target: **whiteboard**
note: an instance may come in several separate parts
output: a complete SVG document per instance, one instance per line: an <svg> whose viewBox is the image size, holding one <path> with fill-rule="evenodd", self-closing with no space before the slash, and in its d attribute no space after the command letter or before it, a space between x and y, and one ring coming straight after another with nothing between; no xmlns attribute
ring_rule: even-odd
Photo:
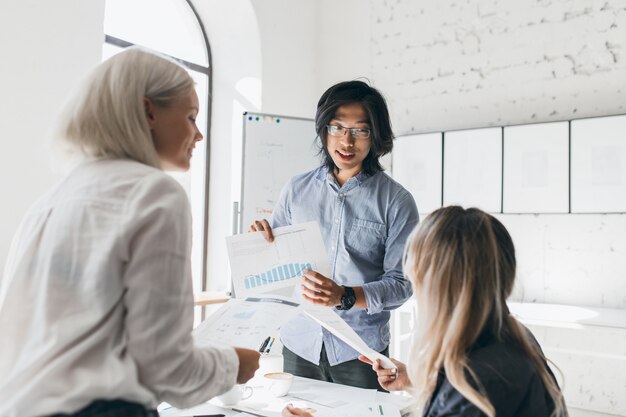
<svg viewBox="0 0 626 417"><path fill-rule="evenodd" d="M444 176L443 196L444 206L451 205L460 205L466 207L477 207L485 211L497 213L501 212L502 198L502 127L489 128L444 132Z"/></svg>
<svg viewBox="0 0 626 417"><path fill-rule="evenodd" d="M427 214L441 207L442 201L442 133L428 133L403 136L396 138L392 154L392 170L393 178L406 188L414 197L420 214Z"/></svg>
<svg viewBox="0 0 626 417"><path fill-rule="evenodd" d="M295 175L309 171L320 166L314 121L309 119L258 113L243 113L242 176L241 195L239 205L239 231L246 231L252 221L269 217L279 198L281 190L288 180Z"/></svg>
<svg viewBox="0 0 626 417"><path fill-rule="evenodd" d="M603 117L581 120L571 121L571 213L599 213L626 212L626 115L611 117Z"/></svg>

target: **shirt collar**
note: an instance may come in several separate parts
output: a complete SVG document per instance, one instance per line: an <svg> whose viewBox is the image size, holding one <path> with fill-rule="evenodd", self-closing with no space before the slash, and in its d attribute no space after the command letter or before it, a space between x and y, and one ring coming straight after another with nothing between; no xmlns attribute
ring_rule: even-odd
<svg viewBox="0 0 626 417"><path fill-rule="evenodd" d="M336 180L334 176L328 168L324 166L321 166L317 174L316 178L321 181L326 181L330 184L334 184L339 187ZM344 185L344 186L350 183L355 182L355 186L361 185L366 179L371 176L367 174L362 170L359 174L349 179Z"/></svg>

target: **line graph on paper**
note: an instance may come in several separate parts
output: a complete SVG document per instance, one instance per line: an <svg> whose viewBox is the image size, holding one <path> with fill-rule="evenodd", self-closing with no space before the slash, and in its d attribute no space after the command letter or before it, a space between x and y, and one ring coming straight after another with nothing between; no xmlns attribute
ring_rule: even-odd
<svg viewBox="0 0 626 417"><path fill-rule="evenodd" d="M273 229L274 239L273 243L268 243L261 232L241 234L227 238L227 244L231 268L233 287L237 298L246 297L261 294L272 294L291 295L293 288L298 282L303 270L310 269L329 275L330 269L320 230L318 224L314 222Z"/></svg>

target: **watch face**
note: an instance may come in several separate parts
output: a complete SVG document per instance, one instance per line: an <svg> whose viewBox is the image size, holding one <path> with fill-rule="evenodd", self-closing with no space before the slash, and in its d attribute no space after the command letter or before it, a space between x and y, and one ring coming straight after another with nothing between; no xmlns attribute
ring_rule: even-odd
<svg viewBox="0 0 626 417"><path fill-rule="evenodd" d="M352 288L346 287L346 293L342 296L341 301L341 308L342 310L346 310L350 309L354 305L356 301L356 297Z"/></svg>

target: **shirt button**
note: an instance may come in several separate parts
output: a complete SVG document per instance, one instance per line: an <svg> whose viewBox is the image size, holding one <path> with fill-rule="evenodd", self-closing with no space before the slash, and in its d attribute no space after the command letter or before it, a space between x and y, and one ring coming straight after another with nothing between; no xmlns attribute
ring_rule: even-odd
<svg viewBox="0 0 626 417"><path fill-rule="evenodd" d="M336 224L339 223L339 219L335 219L335 222Z"/></svg>

